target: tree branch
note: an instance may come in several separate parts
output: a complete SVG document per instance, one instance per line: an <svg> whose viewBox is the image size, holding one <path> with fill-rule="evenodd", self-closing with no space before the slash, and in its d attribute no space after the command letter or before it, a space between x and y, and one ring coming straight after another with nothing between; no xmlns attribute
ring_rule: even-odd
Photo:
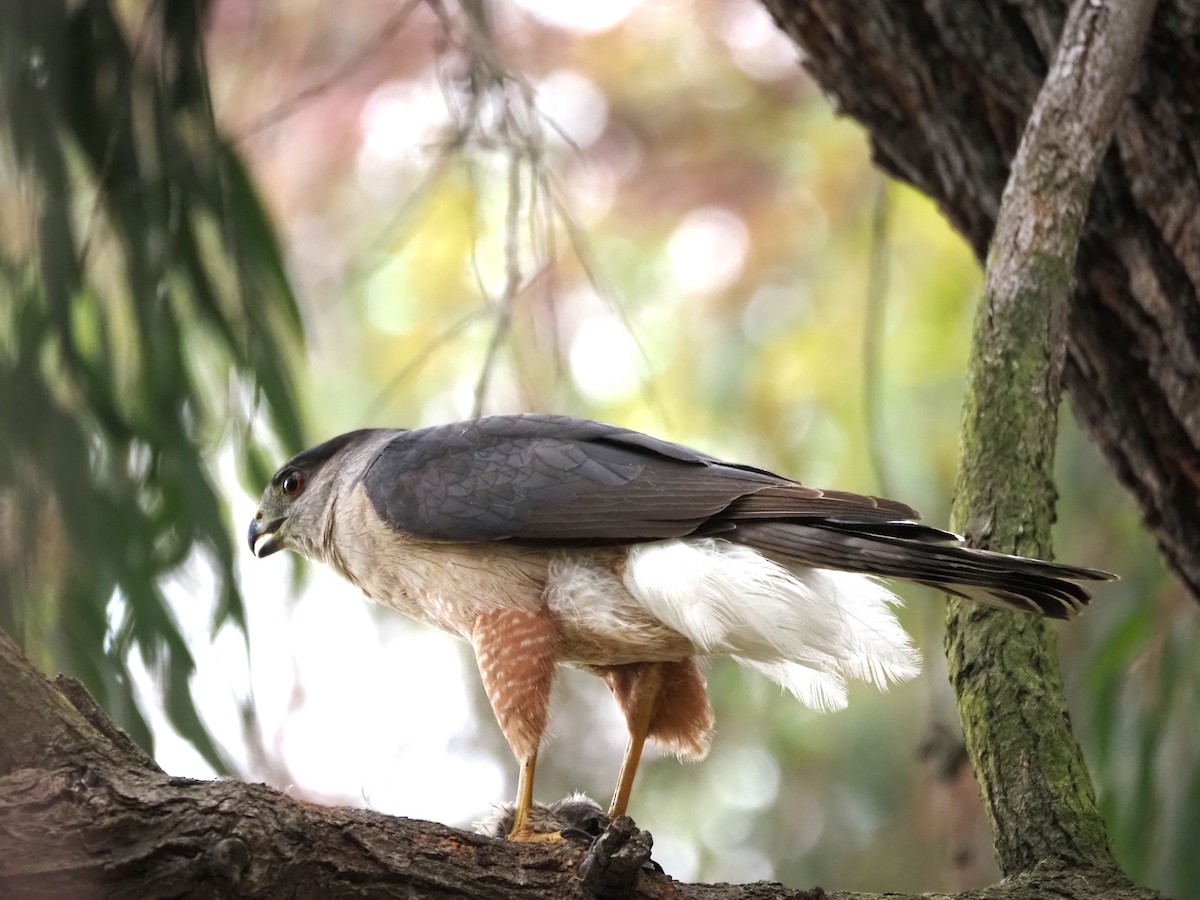
<svg viewBox="0 0 1200 900"><path fill-rule="evenodd" d="M777 884L729 885L684 884L645 870L631 887L620 863L624 846L649 840L620 819L591 849L570 843L554 846L521 844L366 810L321 807L299 802L269 787L228 780L203 782L170 777L108 735L119 732L88 699L73 703L31 666L11 639L0 633L0 830L0 896L89 897L333 897L474 898L481 900L550 900L630 897L639 900L873 900L880 895L789 889ZM1148 900L1154 893L1127 887L1106 873L1035 871L990 889L959 895L964 900L1002 900L1039 896ZM911 896L888 894L890 900L918 900Z"/></svg>
<svg viewBox="0 0 1200 900"><path fill-rule="evenodd" d="M1099 165L1112 139L1118 111L1130 85L1155 5L1153 0L1076 0L1063 28L1059 48L1021 140L1002 201L988 260L984 296L977 315L963 416L962 451L953 522L973 545L1048 558L1054 509L1053 461L1066 341L1066 321L1079 239ZM1042 620L953 602L948 616L946 646L968 749L980 778L1002 872L1010 876L1046 861L1116 868L1081 750L1070 732L1051 630Z"/></svg>

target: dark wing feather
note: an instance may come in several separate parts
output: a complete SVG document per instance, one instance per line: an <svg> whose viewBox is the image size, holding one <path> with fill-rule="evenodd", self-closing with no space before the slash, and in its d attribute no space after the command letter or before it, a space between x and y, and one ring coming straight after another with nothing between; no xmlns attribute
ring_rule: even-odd
<svg viewBox="0 0 1200 900"><path fill-rule="evenodd" d="M362 479L376 512L393 527L433 540L474 541L506 540L536 544L563 544L631 542L723 532L735 527L739 520L780 517L881 524L916 519L918 514L905 504L842 492L822 492L758 468L726 463L687 448L635 432L591 421L557 416L500 416L398 433L381 451Z"/></svg>

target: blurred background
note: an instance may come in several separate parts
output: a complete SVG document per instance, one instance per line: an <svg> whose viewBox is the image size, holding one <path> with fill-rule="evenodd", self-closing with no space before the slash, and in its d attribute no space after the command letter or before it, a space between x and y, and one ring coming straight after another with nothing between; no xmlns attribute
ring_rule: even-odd
<svg viewBox="0 0 1200 900"><path fill-rule="evenodd" d="M803 71L800 55L754 0L462 3L215 0L210 4L97 3L2 14L6 116L0 199L3 301L0 335L0 622L46 670L76 673L172 775L261 779L301 798L465 825L515 793L516 766L489 712L468 648L368 602L333 575L280 557L254 561L241 539L267 476L290 453L339 432L368 425L416 426L487 413L548 410L608 420L822 485L898 497L944 526L955 472L960 399L980 269L928 200L874 172L863 132L837 115ZM941 652L942 597L913 588L902 618L926 656L926 674L885 694L856 688L848 712L817 715L759 676L722 662L707 670L719 729L709 760L695 767L653 757L642 768L630 812L655 838L655 857L679 880L771 880L841 889L923 891L983 886L998 877L976 788L963 758ZM1200 896L1200 753L1197 607L1167 573L1124 494L1063 409L1056 556L1120 573L1081 619L1058 629L1070 706L1122 864L1137 879L1177 896ZM556 688L552 740L539 761L539 800L583 789L606 805L625 742L624 726L599 680L566 672Z"/></svg>

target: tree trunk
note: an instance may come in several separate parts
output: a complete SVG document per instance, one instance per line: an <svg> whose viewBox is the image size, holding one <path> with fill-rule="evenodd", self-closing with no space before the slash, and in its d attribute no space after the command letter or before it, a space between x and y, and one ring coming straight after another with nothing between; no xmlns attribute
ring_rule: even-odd
<svg viewBox="0 0 1200 900"><path fill-rule="evenodd" d="M1200 598L1200 89L1200 1L1163 0L1132 90L1100 174L1080 246L1064 380L1077 415L1133 496L1168 561L1195 597ZM984 261L1013 157L1067 14L1063 0L860 0L762 0L779 24L803 48L806 66L841 111L860 121L869 132L875 160L883 169L930 195Z"/></svg>

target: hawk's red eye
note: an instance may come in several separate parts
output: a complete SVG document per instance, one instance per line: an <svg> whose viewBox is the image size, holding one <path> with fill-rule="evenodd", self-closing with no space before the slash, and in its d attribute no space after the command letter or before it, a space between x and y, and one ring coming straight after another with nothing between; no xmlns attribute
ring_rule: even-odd
<svg viewBox="0 0 1200 900"><path fill-rule="evenodd" d="M299 494L303 488L304 484L303 477L299 471L294 470L287 473L284 477L281 486L283 493L288 496L295 496Z"/></svg>

